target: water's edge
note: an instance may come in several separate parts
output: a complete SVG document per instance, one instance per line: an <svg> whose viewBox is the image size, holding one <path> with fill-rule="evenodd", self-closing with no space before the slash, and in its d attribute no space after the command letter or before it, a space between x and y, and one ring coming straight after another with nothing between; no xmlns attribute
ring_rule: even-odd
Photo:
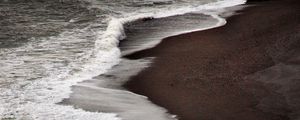
<svg viewBox="0 0 300 120"><path fill-rule="evenodd" d="M125 120L138 120L142 119L147 120L170 120L177 119L175 115L170 114L166 109L156 105L149 101L146 96L142 96L128 91L121 86L130 79L129 78L137 74L144 69L150 66L154 58L149 57L140 59L132 60L126 58L122 58L119 64L113 67L105 73L90 80L82 82L77 85L72 86L72 90L73 92L70 96L70 98L65 99L59 104L72 105L82 109L93 112L98 111L99 112L117 113L119 117ZM122 56L125 56L142 50L151 48L158 44L165 38L193 32L206 30L222 26L226 24L225 18L235 14L235 12L244 8L246 6L236 6L231 8L221 9L211 12L201 13L201 15L205 15L217 20L216 24L208 26L201 28L191 28L188 30L179 30L170 32L163 29L159 29L166 32L162 35L157 35L157 37L147 39L143 39L143 42L139 41L135 41L140 37L136 37L135 38L136 34L130 34L126 33L127 37L124 41L121 41L120 45ZM154 23L157 20L166 19L167 22L169 17L167 18L159 18L140 22L136 20L137 24L145 24L148 22ZM125 31L129 31L133 29L139 25L134 24L132 28L130 25L125 26ZM149 34L149 31L145 30L147 34ZM190 14L185 14L181 16L189 15ZM104 101L110 101L108 102L102 102Z"/></svg>
<svg viewBox="0 0 300 120"><path fill-rule="evenodd" d="M231 14L235 11L226 8L246 3L244 0L221 0L223 1L214 2L197 6L190 6L179 8L175 8L167 12L163 10L145 13L135 14L116 18L109 16L97 16L92 20L81 25L80 17L62 21L63 26L69 26L72 27L56 36L42 38L38 40L32 40L24 45L16 47L9 47L1 49L0 55L3 56L0 60L2 67L0 85L0 119L34 119L41 120L50 118L57 119L90 119L117 120L121 119L136 120L145 119L154 120L163 120L176 119L175 116L168 114L167 110L151 103L145 96L138 95L122 88L122 84L127 81L130 76L134 75L151 64L152 58L133 60L123 58L121 57L144 49L154 47L164 38L176 35L218 27L227 23L223 17ZM45 18L47 23L58 23L54 20L57 14L54 14L54 18ZM33 24L43 25L43 22ZM33 28L38 26L30 25Z"/></svg>

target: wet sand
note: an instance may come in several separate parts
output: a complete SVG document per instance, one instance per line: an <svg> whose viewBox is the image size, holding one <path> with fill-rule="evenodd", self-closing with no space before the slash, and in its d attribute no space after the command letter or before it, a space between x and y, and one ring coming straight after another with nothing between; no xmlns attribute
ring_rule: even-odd
<svg viewBox="0 0 300 120"><path fill-rule="evenodd" d="M227 24L223 27L166 38L160 44L153 48L134 53L125 57L131 59L138 59L146 57L157 57L151 67L144 70L139 74L131 78L131 80L125 84L125 87L136 93L148 96L150 100L159 105L168 109L172 114L176 114L180 120L290 120L300 119L300 32L300 17L299 13L300 9L300 1L296 0L276 0L249 4L256 4L256 6L248 8L240 12L241 14L229 18Z"/></svg>

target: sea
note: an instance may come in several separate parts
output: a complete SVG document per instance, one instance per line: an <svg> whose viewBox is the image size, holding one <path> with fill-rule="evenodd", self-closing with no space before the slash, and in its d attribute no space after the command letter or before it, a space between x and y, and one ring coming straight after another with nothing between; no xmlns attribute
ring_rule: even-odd
<svg viewBox="0 0 300 120"><path fill-rule="evenodd" d="M150 66L154 58L149 58L129 60L123 57L135 52L154 47L164 38L185 33L218 27L226 24L225 15L227 8L243 4L246 0L47 0L0 0L0 99L0 120L7 120L174 120L179 119L173 114L168 112L168 110L149 101L147 97L133 93L122 87L131 75L137 74L141 70Z"/></svg>

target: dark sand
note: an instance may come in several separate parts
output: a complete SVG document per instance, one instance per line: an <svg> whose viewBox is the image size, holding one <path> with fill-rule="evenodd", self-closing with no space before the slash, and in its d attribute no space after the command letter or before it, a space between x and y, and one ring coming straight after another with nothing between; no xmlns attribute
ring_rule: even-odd
<svg viewBox="0 0 300 120"><path fill-rule="evenodd" d="M196 32L167 38L154 48L137 52L126 57L132 59L138 59L144 57L157 57L152 66L131 79L125 86L133 92L147 96L155 103L168 109L172 114L176 114L182 120L279 120L300 119L300 30L300 0L279 0L257 3L257 6L248 8L242 11L243 14L229 18L228 22L225 26L209 30Z"/></svg>

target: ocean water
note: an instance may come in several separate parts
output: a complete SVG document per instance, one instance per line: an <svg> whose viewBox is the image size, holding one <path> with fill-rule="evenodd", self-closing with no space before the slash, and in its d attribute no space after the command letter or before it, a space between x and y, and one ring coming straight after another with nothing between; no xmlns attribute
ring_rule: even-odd
<svg viewBox="0 0 300 120"><path fill-rule="evenodd" d="M218 15L227 7L244 4L245 0L108 0L87 0L75 4L85 4L86 9L93 11L73 15L56 13L51 15L55 18L46 18L37 25L31 23L30 26L37 26L50 24L53 28L53 25L71 26L56 33L50 36L37 36L26 37L27 41L18 46L10 47L0 47L0 119L41 120L49 119L62 120L118 120L122 119L127 120L162 120L177 119L174 115L167 113L167 110L156 105L147 100L147 97L132 93L120 87L125 81L126 75L118 74L117 79L107 79L112 77L109 74L122 73L130 74L137 73L137 68L141 68L149 66L151 58L138 61L122 59L122 55L126 55L139 50L152 47L159 43L162 38L198 30L202 30L216 27L224 25L227 21ZM29 4L30 11L34 11L30 5L34 4L27 1L21 4ZM67 16L63 22L57 16L62 17ZM121 49L119 44L123 39L127 39L122 44ZM90 18L85 14L91 14L96 15ZM10 44L2 41L1 44ZM30 31L26 36L31 36ZM64 11L70 11L68 8ZM55 9L63 9L59 7ZM64 4L67 6L71 4Z"/></svg>

